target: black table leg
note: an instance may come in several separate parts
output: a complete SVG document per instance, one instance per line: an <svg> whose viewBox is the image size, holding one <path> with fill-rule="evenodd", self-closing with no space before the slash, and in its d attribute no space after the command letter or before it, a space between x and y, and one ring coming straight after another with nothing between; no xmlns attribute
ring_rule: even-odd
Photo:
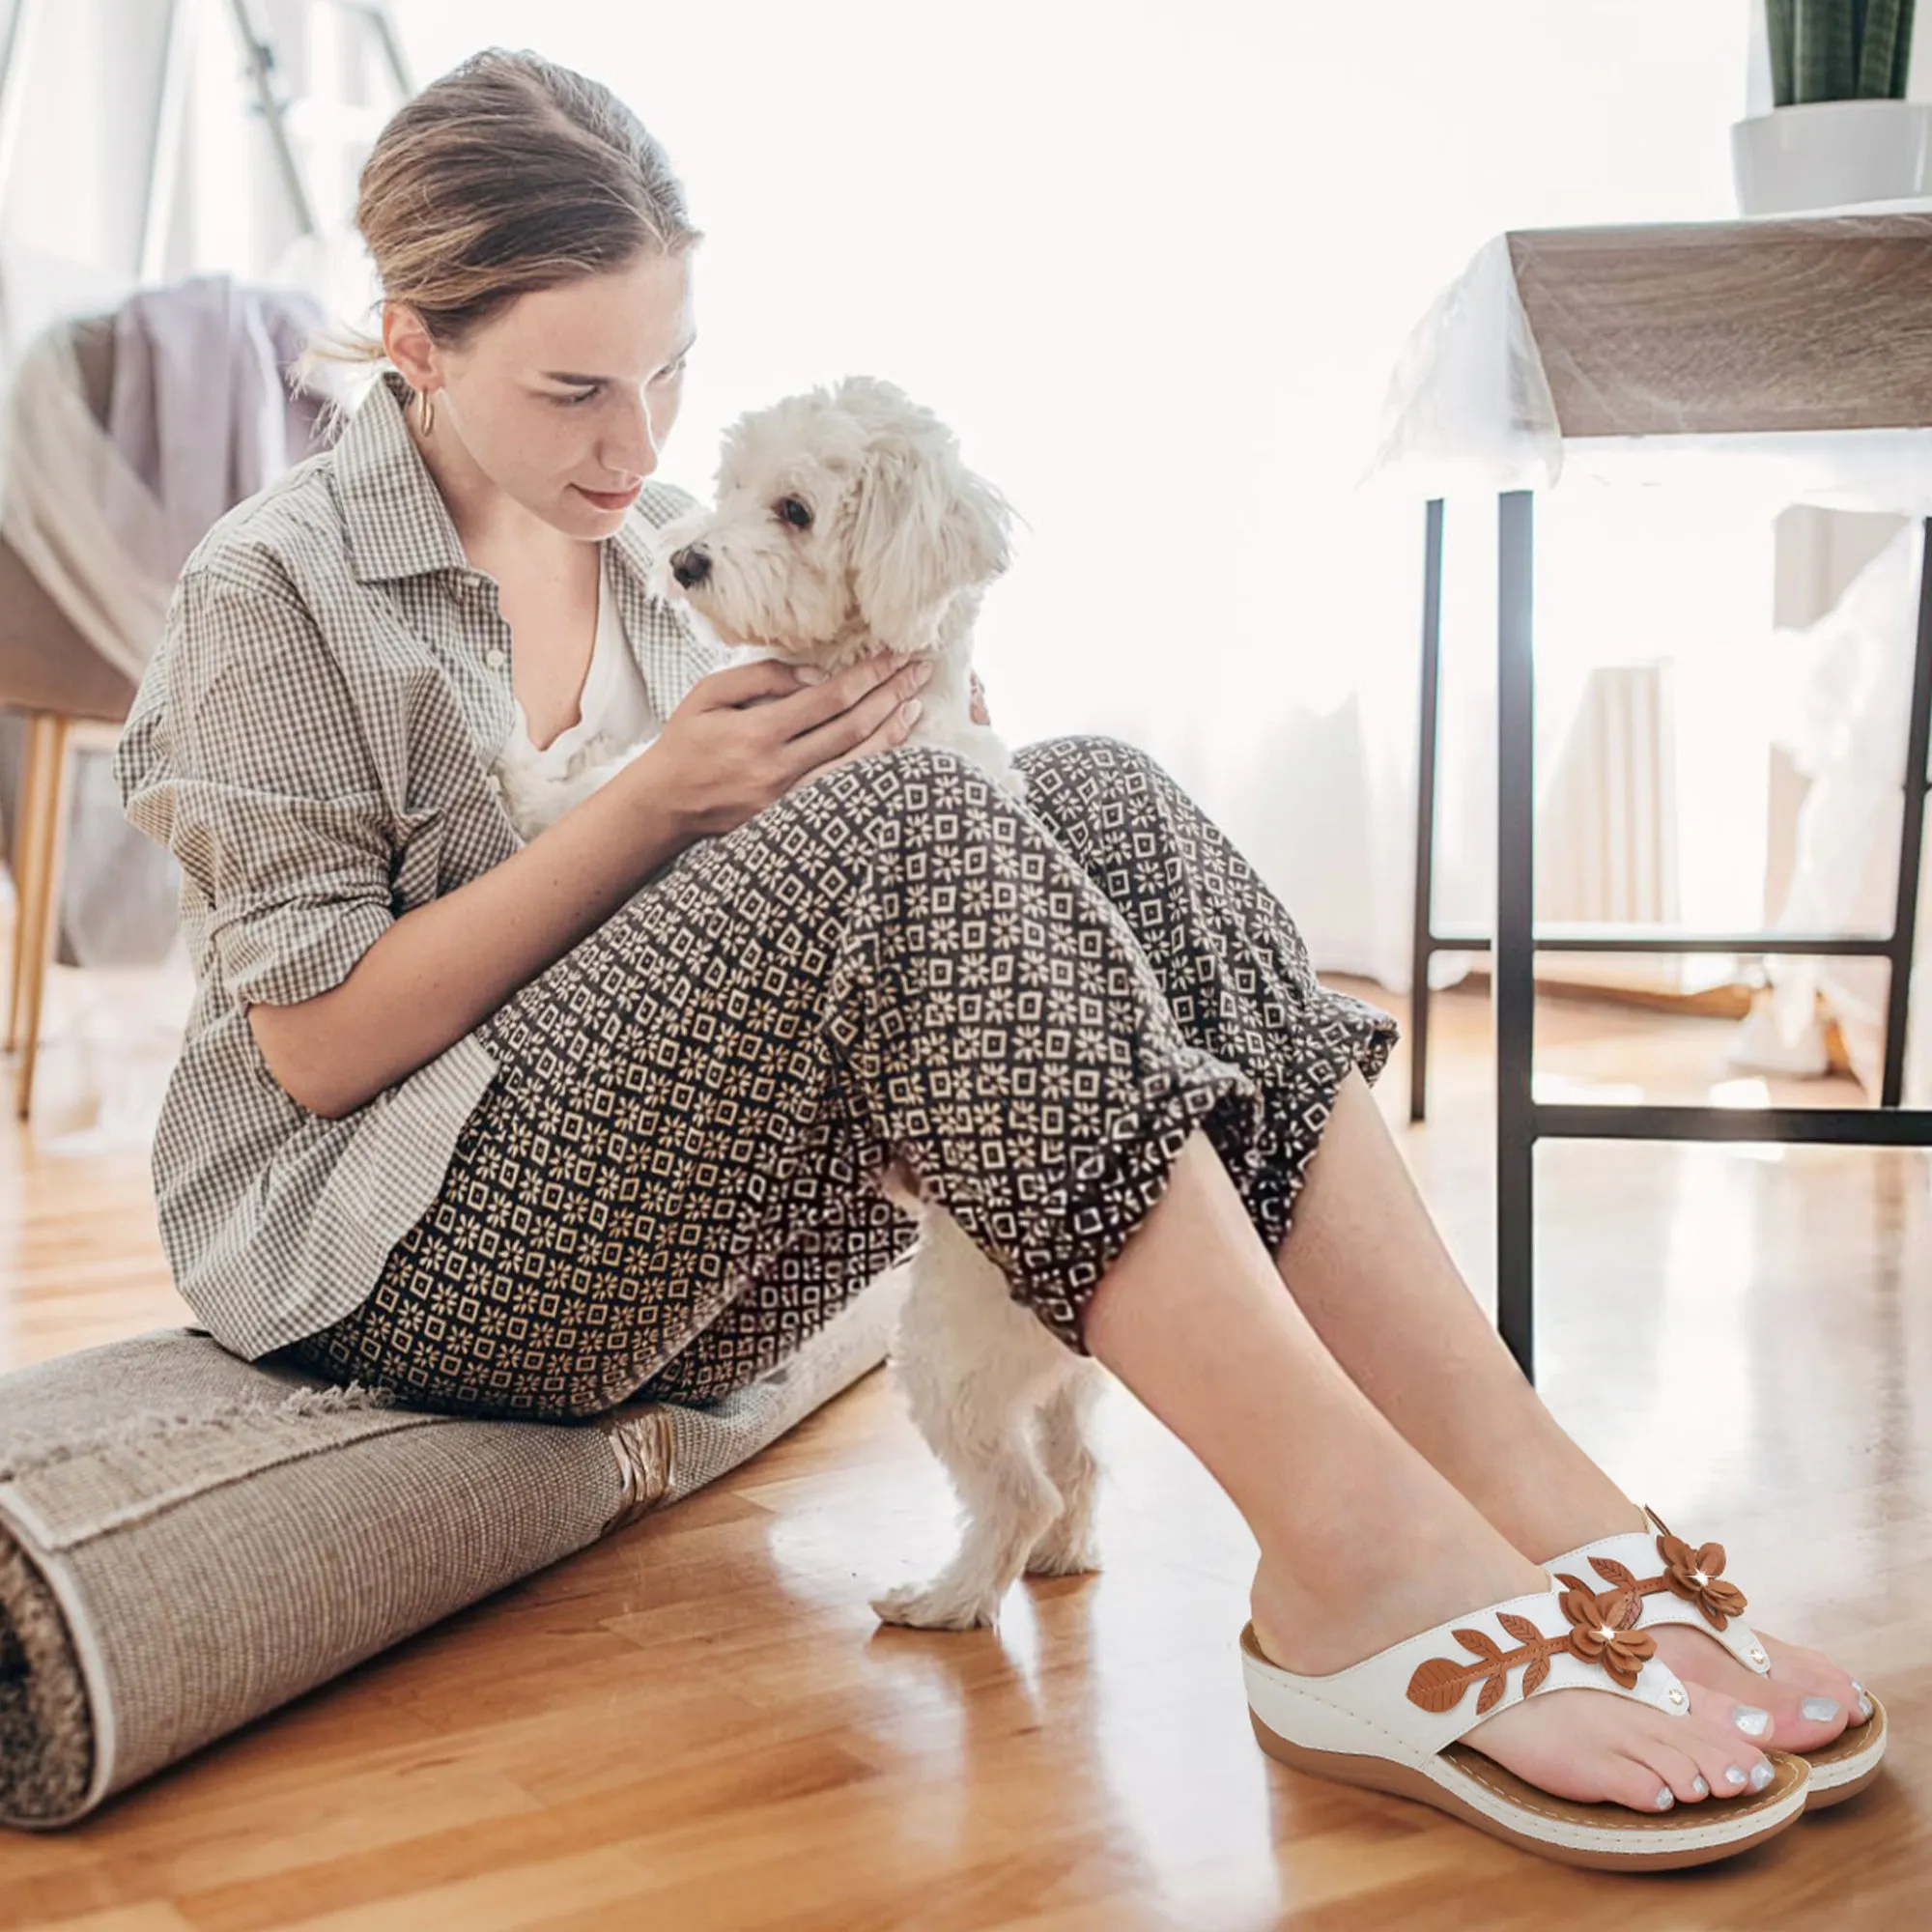
<svg viewBox="0 0 1932 1932"><path fill-rule="evenodd" d="M1911 974L1915 951L1928 782L1928 757L1932 751L1932 519L1922 525L1923 533L1913 691L1909 720L1900 854L1889 960L1885 1056L1880 1105L1889 1108L1900 1106L1903 1094Z"/></svg>
<svg viewBox="0 0 1932 1932"><path fill-rule="evenodd" d="M1526 1376L1534 1379L1534 1122L1532 1087L1534 1047L1534 814L1535 724L1532 632L1533 514L1530 492L1505 492L1498 499L1498 822L1496 919L1491 955L1496 1059L1497 1170L1496 1274L1498 1329Z"/></svg>
<svg viewBox="0 0 1932 1932"><path fill-rule="evenodd" d="M1433 871L1436 793L1436 758L1439 724L1439 676L1443 501L1440 497L1428 502L1425 528L1424 582L1418 743L1417 816L1412 930L1409 1029L1409 1120L1421 1122L1426 1117L1430 995L1429 974L1433 952Z"/></svg>

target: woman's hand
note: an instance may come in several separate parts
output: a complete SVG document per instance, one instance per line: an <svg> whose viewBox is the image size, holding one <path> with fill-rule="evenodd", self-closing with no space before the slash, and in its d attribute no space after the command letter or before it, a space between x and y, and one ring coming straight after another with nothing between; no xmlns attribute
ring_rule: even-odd
<svg viewBox="0 0 1932 1932"><path fill-rule="evenodd" d="M807 683L795 668L772 659L725 668L697 681L667 721L660 734L611 782L647 783L659 808L669 811L693 838L732 831L793 787L864 756L902 744L919 717L916 694L930 675L930 664L891 655L871 656L818 683Z"/></svg>

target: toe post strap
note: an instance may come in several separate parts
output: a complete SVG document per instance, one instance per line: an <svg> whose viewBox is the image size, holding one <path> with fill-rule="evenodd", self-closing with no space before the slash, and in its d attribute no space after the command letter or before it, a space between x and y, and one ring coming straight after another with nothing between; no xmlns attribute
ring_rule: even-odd
<svg viewBox="0 0 1932 1932"><path fill-rule="evenodd" d="M1648 1528L1599 1539L1553 1559L1544 1567L1565 1586L1593 1592L1601 1605L1622 1596L1636 1605L1635 1627L1642 1629L1669 1623L1698 1628L1716 1639L1746 1668L1759 1675L1769 1674L1770 1659L1761 1641L1743 1618L1748 1602L1740 1588L1723 1575L1727 1558L1723 1547L1713 1542L1695 1547L1673 1535L1652 1510L1644 1509Z"/></svg>

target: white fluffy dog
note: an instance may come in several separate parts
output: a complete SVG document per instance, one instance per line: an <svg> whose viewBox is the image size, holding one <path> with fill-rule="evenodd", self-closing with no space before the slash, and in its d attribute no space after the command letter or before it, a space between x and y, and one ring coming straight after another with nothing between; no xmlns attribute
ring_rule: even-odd
<svg viewBox="0 0 1932 1932"><path fill-rule="evenodd" d="M1025 783L999 737L970 718L971 630L985 588L1008 566L1009 509L996 492L963 466L955 440L937 417L881 380L855 377L744 416L726 435L714 506L679 520L658 535L657 589L685 599L723 642L831 673L868 654L897 650L935 661L911 741L942 745L977 761L1017 797ZM884 1176L885 1191L922 1222L893 1357L915 1423L943 1464L963 1504L961 1547L934 1580L892 1591L871 1604L884 1621L955 1630L995 1623L1001 1600L1021 1572L1058 1576L1098 1568L1093 1528L1098 1467L1088 1442L1090 1409L1102 1385L1100 1365L1071 1352L1012 1296L1006 1277L937 1203L922 1199L920 1179L901 1158Z"/></svg>

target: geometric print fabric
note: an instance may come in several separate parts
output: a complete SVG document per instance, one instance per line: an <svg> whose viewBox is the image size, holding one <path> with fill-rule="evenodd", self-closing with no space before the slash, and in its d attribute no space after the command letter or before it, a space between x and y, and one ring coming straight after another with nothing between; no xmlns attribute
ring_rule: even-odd
<svg viewBox="0 0 1932 1932"><path fill-rule="evenodd" d="M727 835L699 841L477 1028L499 1069L461 1134L438 1198L391 1252L373 1292L353 1314L282 1352L311 1372L388 1388L411 1405L461 1414L578 1421L638 1395L702 1404L749 1384L783 1361L912 1245L916 1224L873 1184L889 1159L901 1157L1006 1274L1014 1296L1080 1354L1082 1310L1198 1126L1210 1137L1270 1254L1278 1247L1341 1082L1351 1066L1376 1079L1397 1037L1389 1015L1319 984L1292 918L1234 847L1153 759L1121 741L1083 734L1022 747L1023 804L956 753L917 745L872 755L795 789Z"/></svg>

